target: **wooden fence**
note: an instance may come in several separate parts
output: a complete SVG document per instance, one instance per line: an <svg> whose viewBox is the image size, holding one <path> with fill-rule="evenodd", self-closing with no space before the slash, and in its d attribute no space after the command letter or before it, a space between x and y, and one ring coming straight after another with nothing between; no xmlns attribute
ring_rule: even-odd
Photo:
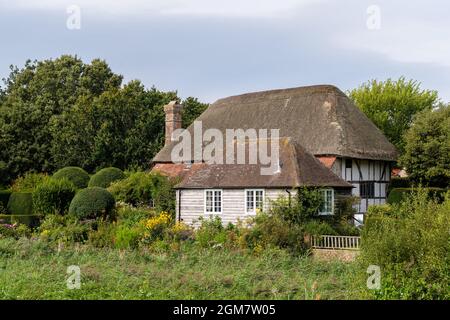
<svg viewBox="0 0 450 320"><path fill-rule="evenodd" d="M336 249L355 250L359 250L360 246L360 237L356 236L345 236L323 235L317 236L311 236L311 247L317 249Z"/></svg>

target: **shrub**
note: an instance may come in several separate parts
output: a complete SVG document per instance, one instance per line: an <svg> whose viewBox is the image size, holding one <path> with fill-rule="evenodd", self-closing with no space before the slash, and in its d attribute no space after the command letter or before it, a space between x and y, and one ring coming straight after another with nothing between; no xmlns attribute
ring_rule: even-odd
<svg viewBox="0 0 450 320"><path fill-rule="evenodd" d="M389 204L393 204L402 202L406 198L419 190L423 189L426 193L429 198L435 198L437 201L442 202L445 196L446 190L441 188L434 188L431 187L427 188L398 188L392 189L388 196L387 201Z"/></svg>
<svg viewBox="0 0 450 320"><path fill-rule="evenodd" d="M71 202L76 192L76 187L70 181L65 178L57 180L55 179L49 179L37 187L33 194L33 204L34 212L42 214L55 213L60 215L67 213Z"/></svg>
<svg viewBox="0 0 450 320"><path fill-rule="evenodd" d="M10 224L0 224L0 238L2 237L6 237L18 239L22 237L28 237L31 235L31 231L29 227L23 224L16 225Z"/></svg>
<svg viewBox="0 0 450 320"><path fill-rule="evenodd" d="M92 223L83 223L79 221L76 217L67 215L65 216L49 214L43 220L37 230L37 236L41 239L46 241L53 242L74 243L79 242L83 243L87 240L90 230L92 230Z"/></svg>
<svg viewBox="0 0 450 320"><path fill-rule="evenodd" d="M102 220L98 221L96 230L90 230L88 234L88 238L87 243L92 246L100 248L107 247L112 247L114 244L114 239L116 232L117 226L115 222L111 222Z"/></svg>
<svg viewBox="0 0 450 320"><path fill-rule="evenodd" d="M25 175L18 178L13 182L11 189L14 192L33 192L36 187L48 179L48 178L47 174L41 173L36 173L30 172L25 174Z"/></svg>
<svg viewBox="0 0 450 320"><path fill-rule="evenodd" d="M154 206L157 211L175 212L175 192L173 188L175 181L170 180L169 178L158 173L152 172L148 173L142 172L134 172L126 179L112 183L108 189L114 196L117 201L122 201L137 206Z"/></svg>
<svg viewBox="0 0 450 320"><path fill-rule="evenodd" d="M390 193L391 190L395 188L408 188L412 187L409 177L392 177L389 183L387 192Z"/></svg>
<svg viewBox="0 0 450 320"><path fill-rule="evenodd" d="M336 231L331 225L326 222L317 220L313 220L308 222L304 225L304 229L305 233L312 235L337 235Z"/></svg>
<svg viewBox="0 0 450 320"><path fill-rule="evenodd" d="M10 197L9 199L7 209L8 207L8 212L13 215L32 215L33 213L33 208L32 193L30 192L13 192Z"/></svg>
<svg viewBox="0 0 450 320"><path fill-rule="evenodd" d="M10 196L12 192L9 190L0 190L0 214L6 214L7 212L7 207Z"/></svg>
<svg viewBox="0 0 450 320"><path fill-rule="evenodd" d="M143 243L149 243L159 239L159 240L163 239L166 235L168 229L172 222L172 216L168 213L163 211L158 215L143 221L144 232L144 236Z"/></svg>
<svg viewBox="0 0 450 320"><path fill-rule="evenodd" d="M89 187L97 187L108 188L112 182L125 179L125 175L121 169L113 167L107 167L109 168L104 168L99 171L91 177L89 183Z"/></svg>
<svg viewBox="0 0 450 320"><path fill-rule="evenodd" d="M226 232L223 226L221 218L218 216L213 216L215 217L210 216L207 220L202 217L199 219L200 223L200 227L196 230L195 235L195 239L196 243L202 247L208 247L220 244L224 244L227 238Z"/></svg>
<svg viewBox="0 0 450 320"><path fill-rule="evenodd" d="M115 231L114 243L116 248L121 249L133 248L137 248L140 240L143 234L142 229L137 226L132 227L124 225L119 225Z"/></svg>
<svg viewBox="0 0 450 320"><path fill-rule="evenodd" d="M66 167L57 171L53 176L54 179L60 179L65 178L69 180L71 182L79 189L86 188L90 179L89 175L86 171L79 167Z"/></svg>
<svg viewBox="0 0 450 320"><path fill-rule="evenodd" d="M272 247L284 248L295 254L301 254L305 252L306 246L304 242L304 232L299 224L291 224L278 215L272 216L265 213L260 213L254 219L254 225L244 237L246 243L248 247L254 250L259 251L265 248Z"/></svg>
<svg viewBox="0 0 450 320"><path fill-rule="evenodd" d="M125 206L124 207L120 207L117 211L117 217L121 224L123 224L129 226L133 226L137 224L143 220L148 219L156 215L154 211L143 208L137 208Z"/></svg>
<svg viewBox="0 0 450 320"><path fill-rule="evenodd" d="M114 212L115 201L113 196L105 189L97 187L91 187L82 190L77 193L71 202L69 209L69 213L74 215L80 219L92 219L100 217L111 217Z"/></svg>
<svg viewBox="0 0 450 320"><path fill-rule="evenodd" d="M450 289L448 285L450 278L450 217L450 194L441 205L428 197L426 190L422 189L406 197L400 204L369 207L368 212L362 234L360 262L363 269L366 269L368 265L378 265L382 271L381 289L374 293L375 297L383 299L450 299Z"/></svg>
<svg viewBox="0 0 450 320"><path fill-rule="evenodd" d="M281 197L271 203L271 207L269 211L270 215L274 216L278 216L287 222L300 225L318 215L319 210L322 204L323 198L321 192L318 190L304 187L302 188L298 188L296 195L290 199L283 197Z"/></svg>

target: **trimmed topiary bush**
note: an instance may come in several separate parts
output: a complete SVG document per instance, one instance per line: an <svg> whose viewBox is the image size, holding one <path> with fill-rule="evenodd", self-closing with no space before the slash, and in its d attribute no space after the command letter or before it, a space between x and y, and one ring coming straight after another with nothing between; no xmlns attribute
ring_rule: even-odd
<svg viewBox="0 0 450 320"><path fill-rule="evenodd" d="M114 211L115 203L114 197L106 189L98 187L89 187L78 192L73 199L70 205L69 209L69 213L74 215L80 219L88 219L102 217L107 217L112 215Z"/></svg>
<svg viewBox="0 0 450 320"><path fill-rule="evenodd" d="M13 215L32 215L33 213L33 208L32 193L30 192L13 192L10 197L9 199L7 208L9 213Z"/></svg>
<svg viewBox="0 0 450 320"><path fill-rule="evenodd" d="M94 175L91 178L89 182L89 187L97 187L108 188L112 182L125 179L126 177L123 171L118 168L112 167L107 167L109 168L104 168L99 171Z"/></svg>
<svg viewBox="0 0 450 320"><path fill-rule="evenodd" d="M76 193L76 188L74 184L64 177L63 179L49 179L37 187L33 194L33 207L35 213L44 214L58 214L62 215L67 213L71 202Z"/></svg>
<svg viewBox="0 0 450 320"><path fill-rule="evenodd" d="M79 167L66 167L57 171L53 176L54 179L59 179L66 178L75 185L78 189L82 189L87 187L90 179L89 175L86 171Z"/></svg>

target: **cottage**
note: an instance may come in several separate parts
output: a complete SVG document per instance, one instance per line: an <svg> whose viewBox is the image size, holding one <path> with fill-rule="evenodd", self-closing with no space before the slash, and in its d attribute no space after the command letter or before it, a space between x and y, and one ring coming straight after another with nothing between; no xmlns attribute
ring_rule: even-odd
<svg viewBox="0 0 450 320"><path fill-rule="evenodd" d="M204 161L177 163L172 162L172 153L177 144L173 139L173 133L182 126L181 114L182 106L172 103L166 106L166 144L153 160L153 169L172 176L179 176L182 180L177 186L177 217L188 223L193 223L201 216L220 215L225 222L232 222L253 215L258 208L265 209L271 201L281 195L289 196L293 189L303 186L319 187L325 196L321 214L333 214L336 200L343 196L351 194L360 198L356 208L355 222L362 223L369 204L384 204L392 166L397 157L397 151L378 128L364 115L342 91L331 85L314 86L250 93L221 99L212 104L197 120L201 121L203 128L210 128L223 133L228 129L279 129L279 137L268 137L267 141L272 144L276 142L279 149L277 168L271 175L261 174L261 163L230 164L226 163L211 164ZM194 135L194 129L192 124L185 131ZM234 143L249 144L252 138Z"/></svg>

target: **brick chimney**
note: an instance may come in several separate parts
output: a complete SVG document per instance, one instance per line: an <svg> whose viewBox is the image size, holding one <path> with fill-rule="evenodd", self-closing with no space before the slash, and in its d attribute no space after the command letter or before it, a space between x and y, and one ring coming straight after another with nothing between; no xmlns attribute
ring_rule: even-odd
<svg viewBox="0 0 450 320"><path fill-rule="evenodd" d="M171 101L170 103L164 106L165 118L165 145L169 144L172 140L172 134L174 130L182 128L182 120L181 111L183 106L175 101Z"/></svg>

